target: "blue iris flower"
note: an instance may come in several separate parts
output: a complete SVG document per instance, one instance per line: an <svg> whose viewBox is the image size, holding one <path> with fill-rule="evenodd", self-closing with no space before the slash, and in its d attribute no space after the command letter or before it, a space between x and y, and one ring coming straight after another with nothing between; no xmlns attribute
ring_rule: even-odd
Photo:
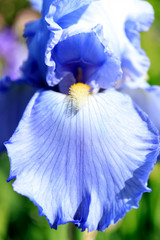
<svg viewBox="0 0 160 240"><path fill-rule="evenodd" d="M151 192L147 185L148 177L156 161L159 150L159 134L156 128L145 113L133 102L129 96L117 91L117 87L129 78L133 81L136 81L145 74L149 66L149 61L145 54L140 48L139 31L144 31L148 29L153 19L153 9L147 2L136 0L102 0L98 1L80 0L43 1L42 19L27 25L24 35L28 37L29 57L23 67L24 77L28 82L41 88L31 99L15 132L6 145L11 164L11 169L8 181L16 178L13 184L14 190L21 194L26 196L38 206L40 215L45 215L51 226L56 229L57 225L72 222L84 231L87 227L89 231L97 230L104 231L106 227L117 222L132 208L137 208L143 192Z"/></svg>

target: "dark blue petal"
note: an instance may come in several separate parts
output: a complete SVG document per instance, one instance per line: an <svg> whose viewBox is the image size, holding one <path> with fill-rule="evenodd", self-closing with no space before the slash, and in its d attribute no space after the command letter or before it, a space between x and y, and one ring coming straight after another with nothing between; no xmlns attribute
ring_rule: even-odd
<svg viewBox="0 0 160 240"><path fill-rule="evenodd" d="M47 40L49 33L46 27L43 23L43 19L39 20L37 20L33 22L27 24L25 28L24 35L27 39L28 48L29 52L27 61L23 64L22 69L23 73L23 77L25 81L37 87L43 87L47 85L46 82L46 73L47 71L46 66L44 60L44 55L47 42Z"/></svg>
<svg viewBox="0 0 160 240"><path fill-rule="evenodd" d="M147 187L147 181L157 157L159 145L159 140L157 131L146 115L132 103L131 99L113 90L109 90L95 95L90 95L82 107L77 111L68 96L48 90L36 93L30 102L16 131L12 137L6 145L11 163L11 170L9 180L16 178L13 185L15 191L30 198L39 208L41 215L45 215L53 228L57 228L57 225L69 222L73 222L84 231L87 227L89 231L98 230L103 231L106 227L122 218L132 207L136 208L143 192L150 191Z"/></svg>
<svg viewBox="0 0 160 240"><path fill-rule="evenodd" d="M56 56L56 60L61 64L66 64L83 61L81 62L86 63L96 66L97 66L101 65L105 60L104 47L100 42L96 35L93 31L86 33L80 33L67 38L66 40L62 41L61 41L56 45L52 54L54 59L54 55Z"/></svg>
<svg viewBox="0 0 160 240"><path fill-rule="evenodd" d="M9 76L3 76L0 80L0 92L2 92L8 90L8 89L12 84L13 82Z"/></svg>
<svg viewBox="0 0 160 240"><path fill-rule="evenodd" d="M10 86L5 85L5 89L4 86L2 89L0 86L0 151L1 151L5 149L3 144L7 139L11 137L11 136L15 130L26 106L32 95L33 95L34 91L31 87L23 84L19 85L15 83L10 83Z"/></svg>
<svg viewBox="0 0 160 240"><path fill-rule="evenodd" d="M96 71L99 66L103 64L106 60L106 55L104 52L104 48L103 46L98 39L94 31L90 31L92 32L84 33L80 33L67 38L66 40L62 41L61 41L57 44L52 52L52 60L53 58L56 64L56 71L54 68L57 78L54 78L54 71L53 73L49 71L48 73L47 80L49 85L53 86L59 82L63 77L64 76L64 72L69 72L76 75L74 76L76 79L77 69L79 66L82 70L83 78L83 82L87 82L86 81L92 73Z"/></svg>

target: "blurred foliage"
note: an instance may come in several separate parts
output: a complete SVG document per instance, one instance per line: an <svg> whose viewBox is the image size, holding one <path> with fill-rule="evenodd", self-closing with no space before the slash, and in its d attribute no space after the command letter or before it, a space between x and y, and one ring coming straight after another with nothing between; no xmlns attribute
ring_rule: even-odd
<svg viewBox="0 0 160 240"><path fill-rule="evenodd" d="M100 232L96 233L83 233L72 224L68 224L58 227L58 230L50 229L49 225L45 217L39 217L38 210L27 198L20 195L13 191L11 183L5 182L9 175L9 161L6 154L0 155L0 187L1 191L0 200L0 240L64 240L94 240L92 239L101 240L143 240L141 239L149 240L160 240L160 163L157 163L151 174L149 184L153 191L149 195L148 193L144 194L138 209L134 209L127 213L124 219L113 226L111 226L103 233ZM159 0L150 0L149 2L153 5L155 12L155 21L149 31L142 34L142 45L151 61L151 67L149 71L149 82L152 84L160 84L160 69L159 65L160 61L160 4ZM29 3L24 0L0 0L0 14L3 14L6 25L12 25L16 16L21 10L29 7Z"/></svg>
<svg viewBox="0 0 160 240"><path fill-rule="evenodd" d="M29 2L25 0L0 0L0 14L1 14L5 17L5 21L7 25L12 25L13 22L15 18L19 11L21 11L21 10L26 8L30 6Z"/></svg>
<svg viewBox="0 0 160 240"><path fill-rule="evenodd" d="M147 2L149 2L151 3L154 9L155 13L155 20L151 27L149 31L142 34L142 46L143 48L146 52L149 58L150 58L151 64L148 74L149 74L149 83L152 85L160 85L160 1L158 0L151 0Z"/></svg>

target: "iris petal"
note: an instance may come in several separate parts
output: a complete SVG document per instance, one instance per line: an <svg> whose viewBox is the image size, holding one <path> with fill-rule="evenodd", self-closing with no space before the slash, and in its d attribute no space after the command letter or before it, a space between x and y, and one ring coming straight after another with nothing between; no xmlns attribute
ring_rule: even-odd
<svg viewBox="0 0 160 240"><path fill-rule="evenodd" d="M65 71L71 73L75 71L79 66L82 70L83 74L83 82L87 83L92 85L92 81L97 82L100 89L101 88L107 88L115 85L116 81L121 78L122 73L121 72L121 64L119 60L111 53L105 53L105 48L99 40L99 35L97 36L99 27L95 28L89 32L76 34L64 40L59 42L55 47L52 53L53 58L57 64L56 69L54 74L49 71L48 74L48 84L53 86L59 82L63 77Z"/></svg>
<svg viewBox="0 0 160 240"><path fill-rule="evenodd" d="M98 80L94 79L96 83L100 85L100 87L107 88L114 85L106 83L110 79L111 83L116 81L112 78L121 77L120 68L120 62L123 72L123 77L125 81L128 77L134 80L145 75L149 67L150 63L145 53L141 48L140 43L140 38L139 31L147 31L151 24L154 18L153 8L150 4L144 1L134 0L125 0L118 2L115 0L85 1L80 2L67 0L65 1L56 1L51 4L49 8L49 12L45 18L49 26L51 33L47 46L45 56L45 62L48 67L47 82L50 86L54 85L53 79L55 74L56 66L54 59L55 52L54 51L55 44L62 45L62 42L69 41L69 46L75 35L81 36L86 32L93 30L97 26L101 26L100 35L95 31L99 41L104 47L104 51L107 55L112 57L110 63L113 62L112 70L104 75L109 77L102 82L102 79ZM77 43L75 42L71 44L74 46L74 50L66 51L67 57L71 57L73 54L73 62L76 57L80 57L78 50ZM102 69L108 69L105 64L101 70L93 75L95 76L101 76ZM61 54L60 62L66 62L66 57L62 54ZM81 49L81 52L86 53L86 58L90 60L88 56L92 56L95 54L89 54ZM92 58L91 62L97 58ZM56 78L55 83L59 82ZM81 37L78 42L81 42ZM110 74L115 72L117 74ZM114 57L116 61L113 61Z"/></svg>
<svg viewBox="0 0 160 240"><path fill-rule="evenodd" d="M111 39L116 39L112 36L114 35L110 28L105 29L105 35L104 37L103 27L101 24L102 20L99 16L101 15L106 16L105 13L101 7L98 8L98 13L95 17L95 8L97 5L89 7L91 6L88 4L95 1L84 1L82 5L76 5L72 3L74 7L69 11L64 12L64 16L62 16L55 20L57 12L59 12L59 8L54 1L51 6L48 14L45 19L49 25L49 29L51 33L47 46L45 63L49 66L47 76L47 81L50 86L54 86L58 81L56 78L54 82L55 71L57 62L62 64L67 61L73 62L82 59L82 61L87 62L92 65L102 64L106 58L105 53L109 59L111 56L113 64L113 69L117 67L115 75L109 75L106 81L116 82L115 76L118 72L119 76L121 75L120 66L120 62L117 56L114 55L112 49ZM65 6L63 1L61 8ZM91 17L94 13L94 19ZM105 85L113 85L108 83ZM100 75L98 72L97 74L99 77ZM55 58L57 59L55 64ZM93 75L89 73L88 75ZM95 73L94 77L97 75ZM69 49L68 52L66 49ZM64 53L63 49L65 49ZM110 76L112 79L110 80ZM59 77L59 81L61 80ZM107 22L107 16L106 19Z"/></svg>
<svg viewBox="0 0 160 240"><path fill-rule="evenodd" d="M57 1L53 1L53 3L51 5L52 9L55 8L56 8L56 13L54 17L55 21L57 21L62 18L62 17L71 13L75 11L80 9L81 8L90 4L92 2L97 1L99 0L80 0L82 1L76 0L55 0ZM45 9L45 6L44 7Z"/></svg>
<svg viewBox="0 0 160 240"><path fill-rule="evenodd" d="M118 58L117 60L115 56L108 56L108 57L104 63L103 65L96 69L96 71L90 76L86 82L88 84L92 86L94 86L95 81L97 83L99 88L103 88L106 89L114 86L119 79L121 79L122 73L120 66L120 62Z"/></svg>
<svg viewBox="0 0 160 240"><path fill-rule="evenodd" d="M87 227L89 231L98 230L103 231L109 224L117 222L120 219L133 207L137 207L140 199L143 192L149 191L147 184L148 177L158 154L158 134L155 128L144 113L137 108L132 102L130 98L119 93L112 89L95 95L90 95L80 110L75 111L74 106L67 96L50 90L37 92L31 100L17 129L12 137L6 145L11 162L11 170L9 180L16 178L13 184L14 190L30 198L39 208L40 214L46 216L51 226L57 229L57 225L69 222L73 222L84 231Z"/></svg>
<svg viewBox="0 0 160 240"><path fill-rule="evenodd" d="M150 65L150 62L145 53L141 48L140 40L140 36L139 32L143 31L147 31L150 27L154 19L154 12L152 7L148 2L144 1L131 1L132 3L130 7L130 13L127 17L125 24L125 33L127 37L125 43L126 47L124 53L123 51L122 60L122 67L124 71L124 78L129 76L131 79L135 80L135 79L145 75ZM126 68L127 65L127 70Z"/></svg>
<svg viewBox="0 0 160 240"><path fill-rule="evenodd" d="M10 82L11 86L2 89L0 84L0 152L5 149L3 143L5 141L12 135L14 131L17 126L19 121L28 102L32 96L34 92L34 91L30 86L24 85L16 85L16 83L11 83Z"/></svg>
<svg viewBox="0 0 160 240"><path fill-rule="evenodd" d="M44 8L43 10L46 14L46 8L49 8L48 14L44 17L48 25L48 29L52 32L51 33L47 46L46 53L46 57L45 61L49 68L50 75L52 70L53 73L54 71L55 64L51 56L51 52L56 44L57 44L61 37L62 32L62 28L61 23L59 26L58 21L62 18L62 23L63 21L63 16L67 16L71 13L73 13L69 17L71 24L69 25L72 25L81 18L82 13L84 13L86 9L86 7L93 1L97 1L95 0L86 0L80 1L74 0L70 1L66 0L61 1L57 0L59 1L53 1L53 3L49 5L48 3L44 4ZM68 24L68 22L66 18L65 19L65 24ZM75 18L74 11L76 11L76 20ZM82 28L80 32L83 32ZM51 65L52 66L54 67L52 69Z"/></svg>
<svg viewBox="0 0 160 240"><path fill-rule="evenodd" d="M149 117L153 122L159 131L160 131L160 117L159 119L160 113L160 103L159 105L160 97L160 87L158 86L149 86L149 83L148 86L146 86L142 88L138 88L138 85L136 89L130 88L124 88L121 90L123 93L127 93L135 102L143 111L147 113Z"/></svg>
<svg viewBox="0 0 160 240"><path fill-rule="evenodd" d="M41 11L42 9L43 0L29 0L31 3L33 8L38 11Z"/></svg>
<svg viewBox="0 0 160 240"><path fill-rule="evenodd" d="M44 87L46 84L46 72L47 72L45 63L44 62L44 55L47 38L49 34L49 32L45 26L41 24L43 20L41 19L42 20L37 20L33 22L31 22L27 24L26 25L24 33L24 37L28 38L27 41L28 46L29 54L27 61L24 62L22 69L23 73L23 77L25 81L37 87Z"/></svg>
<svg viewBox="0 0 160 240"><path fill-rule="evenodd" d="M74 35L59 43L55 48L55 52L53 52L53 58L55 54L58 62L62 64L72 63L80 61L97 66L97 65L101 65L104 61L105 59L104 48L102 44L98 41L98 39L93 31L86 33L82 33Z"/></svg>

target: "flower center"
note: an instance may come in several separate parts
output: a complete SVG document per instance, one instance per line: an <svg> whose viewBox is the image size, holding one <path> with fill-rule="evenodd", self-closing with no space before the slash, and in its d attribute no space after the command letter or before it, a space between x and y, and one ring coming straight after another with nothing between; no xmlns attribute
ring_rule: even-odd
<svg viewBox="0 0 160 240"><path fill-rule="evenodd" d="M69 97L72 102L73 106L74 108L75 106L76 110L78 110L84 105L86 101L88 96L91 94L90 89L91 89L89 85L79 82L80 83L78 83L71 85L69 92Z"/></svg>

